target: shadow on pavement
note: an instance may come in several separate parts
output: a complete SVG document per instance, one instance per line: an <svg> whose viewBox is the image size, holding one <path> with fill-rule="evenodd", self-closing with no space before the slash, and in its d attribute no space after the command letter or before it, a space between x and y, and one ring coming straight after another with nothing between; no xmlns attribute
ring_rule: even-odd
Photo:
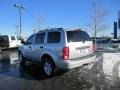
<svg viewBox="0 0 120 90"><path fill-rule="evenodd" d="M42 80L46 79L40 71L40 69L39 65L35 64L27 63L27 64L24 68L19 65L18 56L17 52L15 51L5 51L1 53L0 56L0 74L7 76L19 78L29 79L30 80L35 80L33 79L38 80ZM63 71L59 70L60 71L55 73L53 77L62 75L67 71Z"/></svg>
<svg viewBox="0 0 120 90"><path fill-rule="evenodd" d="M37 80L41 80L48 79L47 77L43 76L43 74L40 70L40 66L36 64L31 64L27 65L23 67L21 66L19 69L21 79L22 78L33 80L33 79ZM68 71L62 70L58 70L57 73L56 71L52 77L48 77L50 78L62 75Z"/></svg>

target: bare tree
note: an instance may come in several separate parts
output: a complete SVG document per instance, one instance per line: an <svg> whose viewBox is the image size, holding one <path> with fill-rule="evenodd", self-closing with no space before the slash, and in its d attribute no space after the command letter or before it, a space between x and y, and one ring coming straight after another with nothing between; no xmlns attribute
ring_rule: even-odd
<svg viewBox="0 0 120 90"><path fill-rule="evenodd" d="M40 30L41 30L42 24L42 22L43 18L39 15L37 15L35 19L36 23L35 21L35 24L33 28L33 31L34 33Z"/></svg>
<svg viewBox="0 0 120 90"><path fill-rule="evenodd" d="M102 34L104 30L108 29L107 28L107 26L104 22L104 19L107 14L107 13L104 9L99 6L99 4L95 3L93 4L93 8L92 15L90 17L89 24L88 22L88 27L90 30L90 31L95 38L95 45L96 43L96 38L99 32L100 33Z"/></svg>

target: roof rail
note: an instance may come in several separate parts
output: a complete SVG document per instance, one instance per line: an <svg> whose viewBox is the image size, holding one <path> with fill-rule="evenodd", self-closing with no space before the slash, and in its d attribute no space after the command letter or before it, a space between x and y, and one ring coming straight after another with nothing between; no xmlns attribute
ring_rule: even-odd
<svg viewBox="0 0 120 90"><path fill-rule="evenodd" d="M42 30L37 31L39 32L43 32L48 30L50 29L44 29Z"/></svg>
<svg viewBox="0 0 120 90"><path fill-rule="evenodd" d="M63 28L52 28L49 30L63 30Z"/></svg>
<svg viewBox="0 0 120 90"><path fill-rule="evenodd" d="M61 30L62 29L63 31L63 28L51 28L49 29L40 30L37 32L43 32L49 30Z"/></svg>

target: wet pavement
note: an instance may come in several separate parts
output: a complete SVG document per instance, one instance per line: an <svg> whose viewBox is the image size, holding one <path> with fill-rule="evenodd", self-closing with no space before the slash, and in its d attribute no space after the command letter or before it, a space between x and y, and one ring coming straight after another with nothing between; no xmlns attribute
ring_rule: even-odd
<svg viewBox="0 0 120 90"><path fill-rule="evenodd" d="M103 65L103 61L100 59L94 63L84 66L83 66L79 68L73 69L69 71L59 71L57 74L50 78L47 78L43 77L40 71L40 69L38 65L28 63L26 67L25 68L21 68L19 65L17 51L5 51L0 54L0 90L120 90L120 83L119 78L115 79L112 77L106 76L104 73L102 65ZM99 52L97 57L99 57L101 53Z"/></svg>

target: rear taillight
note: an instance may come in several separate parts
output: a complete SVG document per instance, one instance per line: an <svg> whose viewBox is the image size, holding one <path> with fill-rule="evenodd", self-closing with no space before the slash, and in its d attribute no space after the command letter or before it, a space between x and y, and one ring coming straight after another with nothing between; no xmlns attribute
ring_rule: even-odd
<svg viewBox="0 0 120 90"><path fill-rule="evenodd" d="M69 47L64 47L63 50L63 55L62 56L64 60L68 60L69 58Z"/></svg>

